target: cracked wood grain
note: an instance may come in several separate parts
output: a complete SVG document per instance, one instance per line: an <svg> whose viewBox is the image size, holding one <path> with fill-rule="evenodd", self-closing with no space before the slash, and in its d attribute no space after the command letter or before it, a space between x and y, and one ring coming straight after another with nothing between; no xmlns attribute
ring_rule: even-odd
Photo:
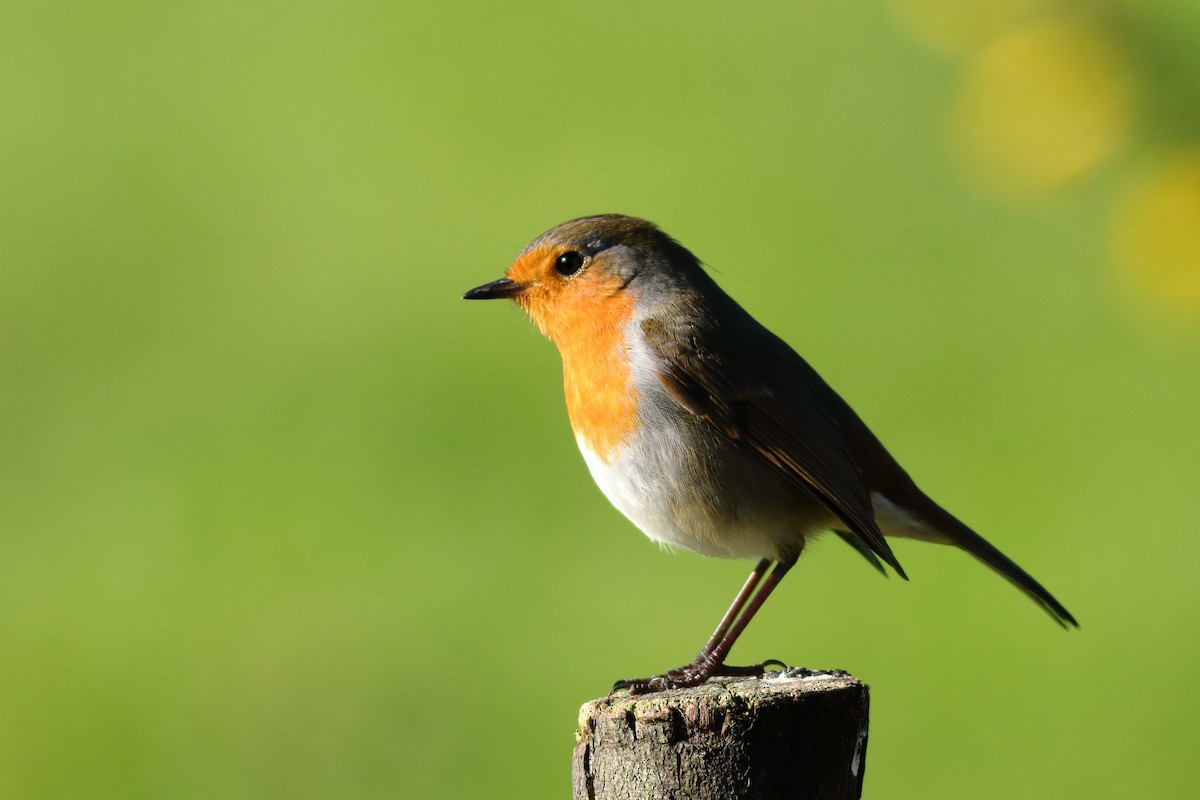
<svg viewBox="0 0 1200 800"><path fill-rule="evenodd" d="M620 695L591 701L582 707L573 760L573 798L579 800L848 800L860 798L864 773L868 719L868 687L846 673L815 673L805 670L791 670L761 678L718 679L697 687L632 697Z"/></svg>

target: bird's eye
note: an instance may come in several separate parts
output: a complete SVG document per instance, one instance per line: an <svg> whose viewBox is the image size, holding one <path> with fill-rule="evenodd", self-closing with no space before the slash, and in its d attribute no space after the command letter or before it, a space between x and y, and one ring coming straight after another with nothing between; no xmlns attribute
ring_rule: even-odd
<svg viewBox="0 0 1200 800"><path fill-rule="evenodd" d="M570 277L579 271L582 267L584 262L584 258L579 252L573 251L568 251L558 256L555 262L555 269L562 277Z"/></svg>

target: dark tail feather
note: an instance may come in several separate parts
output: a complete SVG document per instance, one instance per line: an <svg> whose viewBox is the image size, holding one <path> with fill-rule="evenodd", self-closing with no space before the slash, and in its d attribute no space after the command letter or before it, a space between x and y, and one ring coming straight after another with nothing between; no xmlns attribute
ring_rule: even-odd
<svg viewBox="0 0 1200 800"><path fill-rule="evenodd" d="M928 506L921 509L920 515L937 530L948 537L952 543L962 548L990 567L1027 595L1064 628L1073 627L1078 628L1079 624L1070 612L1036 580L991 544L933 501L929 501Z"/></svg>
<svg viewBox="0 0 1200 800"><path fill-rule="evenodd" d="M888 573L884 565L866 543L855 535L845 530L835 530L835 533L845 542L853 548L885 577L889 577ZM908 576L904 576L906 580Z"/></svg>

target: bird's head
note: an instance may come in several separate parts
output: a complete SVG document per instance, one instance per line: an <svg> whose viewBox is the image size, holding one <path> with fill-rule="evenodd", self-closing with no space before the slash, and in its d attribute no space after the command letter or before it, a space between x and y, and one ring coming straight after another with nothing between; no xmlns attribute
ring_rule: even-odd
<svg viewBox="0 0 1200 800"><path fill-rule="evenodd" d="M668 302L674 291L687 286L704 274L693 255L650 222L623 215L599 215L567 221L544 233L525 248L502 278L466 292L464 299L511 298L524 309L539 328L562 349L599 327L609 330L622 327L632 317L638 304Z"/></svg>

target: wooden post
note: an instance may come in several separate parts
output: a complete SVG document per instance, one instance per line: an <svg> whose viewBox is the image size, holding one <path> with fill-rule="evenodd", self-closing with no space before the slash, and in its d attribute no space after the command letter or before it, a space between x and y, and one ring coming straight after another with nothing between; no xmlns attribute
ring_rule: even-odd
<svg viewBox="0 0 1200 800"><path fill-rule="evenodd" d="M622 694L592 701L582 706L572 769L574 800L853 800L860 797L864 774L868 723L868 687L848 674L792 669L762 678L717 679L698 687L632 697Z"/></svg>

